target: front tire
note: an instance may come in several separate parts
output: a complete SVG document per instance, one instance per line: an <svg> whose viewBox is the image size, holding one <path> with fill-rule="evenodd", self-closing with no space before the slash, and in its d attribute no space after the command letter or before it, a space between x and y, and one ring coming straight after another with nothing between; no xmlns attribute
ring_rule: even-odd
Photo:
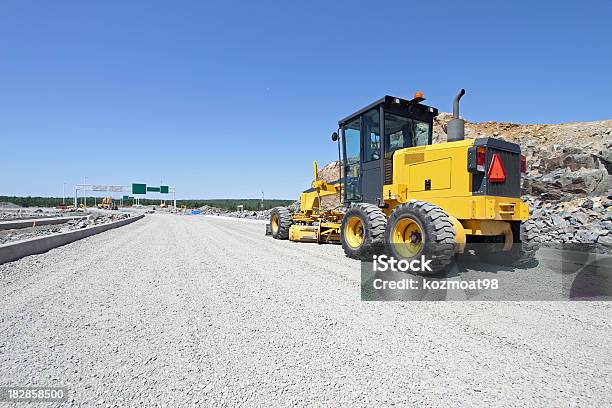
<svg viewBox="0 0 612 408"><path fill-rule="evenodd" d="M291 214L287 208L281 207L276 207L271 210L270 217L270 225L272 237L276 239L283 240L288 239L289 235L289 229L292 224L292 219Z"/></svg>
<svg viewBox="0 0 612 408"><path fill-rule="evenodd" d="M433 271L421 271L421 274L434 274L441 271L452 262L455 251L455 231L452 222L447 214L438 206L422 201L413 201L397 206L389 218L385 234L389 252L395 259L420 259L422 255L427 260L431 260L430 266Z"/></svg>
<svg viewBox="0 0 612 408"><path fill-rule="evenodd" d="M385 215L380 208L373 204L359 203L351 206L342 219L341 232L341 243L347 257L364 261L372 261L374 255L380 254L384 252L384 237L386 224L387 220Z"/></svg>

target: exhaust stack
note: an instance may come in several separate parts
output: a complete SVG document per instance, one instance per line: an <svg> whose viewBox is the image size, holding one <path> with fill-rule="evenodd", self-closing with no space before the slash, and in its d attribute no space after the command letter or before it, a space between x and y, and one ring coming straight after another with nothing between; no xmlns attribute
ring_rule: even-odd
<svg viewBox="0 0 612 408"><path fill-rule="evenodd" d="M447 126L447 141L450 142L455 141L464 140L465 134L464 120L459 118L459 102L461 98L465 93L465 89L461 89L454 99L453 106L453 117Z"/></svg>

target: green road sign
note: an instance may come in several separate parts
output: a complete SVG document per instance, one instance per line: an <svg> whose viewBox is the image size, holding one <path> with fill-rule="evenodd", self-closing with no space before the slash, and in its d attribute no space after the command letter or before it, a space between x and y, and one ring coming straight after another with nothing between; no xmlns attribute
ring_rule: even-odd
<svg viewBox="0 0 612 408"><path fill-rule="evenodd" d="M146 184L141 184L133 183L132 186L132 194L146 194L147 190Z"/></svg>
<svg viewBox="0 0 612 408"><path fill-rule="evenodd" d="M146 191L149 192L160 192L160 188L158 187L146 187Z"/></svg>
<svg viewBox="0 0 612 408"><path fill-rule="evenodd" d="M124 195L122 199L125 200L129 200L130 197L126 195Z"/></svg>
<svg viewBox="0 0 612 408"><path fill-rule="evenodd" d="M168 194L169 192L169 186L160 186L160 192L164 194Z"/></svg>

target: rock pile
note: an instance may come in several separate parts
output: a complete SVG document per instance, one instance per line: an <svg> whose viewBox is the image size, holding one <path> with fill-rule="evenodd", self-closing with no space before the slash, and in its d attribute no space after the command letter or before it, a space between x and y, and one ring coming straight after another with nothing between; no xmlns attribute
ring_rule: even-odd
<svg viewBox="0 0 612 408"><path fill-rule="evenodd" d="M612 247L612 197L601 198L603 197L580 198L562 202L552 202L533 197L525 197L531 209L530 218L527 222L533 229L535 241L550 244L585 244L596 245L606 248Z"/></svg>
<svg viewBox="0 0 612 408"><path fill-rule="evenodd" d="M101 213L95 213L85 218L76 220L71 220L63 227L61 232L64 232L76 229L85 228L89 226L93 226L108 223L127 218L132 216L128 213L111 213L107 214Z"/></svg>
<svg viewBox="0 0 612 408"><path fill-rule="evenodd" d="M1 203L0 201L0 209L8 208L12 209L16 209L20 207L19 206L13 203L7 202L2 201Z"/></svg>
<svg viewBox="0 0 612 408"><path fill-rule="evenodd" d="M600 155L596 155L585 152L582 148L555 145L546 151L529 143L524 149L528 162L528 171L525 179L524 190L527 194L544 197L549 200L561 200L566 201L577 196L598 196L607 195L610 185L612 167L609 156L600 151Z"/></svg>
<svg viewBox="0 0 612 408"><path fill-rule="evenodd" d="M112 214L94 214L82 219L76 220L70 220L63 224L38 226L16 229L0 231L0 244L4 244L17 241L43 236L66 232L84 228L91 226L109 223L118 220L130 217L130 214L122 213L114 213Z"/></svg>
<svg viewBox="0 0 612 408"><path fill-rule="evenodd" d="M24 219L29 218L45 218L52 217L61 216L63 213L56 209L50 208L22 208L18 206L2 205L4 206L0 206L0 220Z"/></svg>
<svg viewBox="0 0 612 408"><path fill-rule="evenodd" d="M221 209L222 208L213 207L206 205L203 206L198 209L205 215L223 215L227 214L227 210Z"/></svg>
<svg viewBox="0 0 612 408"><path fill-rule="evenodd" d="M231 211L223 215L231 217L239 218L258 219L265 220L269 219L270 215L270 210L254 211L250 211L247 210L243 211Z"/></svg>
<svg viewBox="0 0 612 408"><path fill-rule="evenodd" d="M270 210L263 210L255 211L251 210L237 211L230 211L215 207L211 207L206 205L199 208L203 215L218 215L237 218L255 219L262 220L268 220L270 216ZM299 200L286 207L293 213L299 211Z"/></svg>

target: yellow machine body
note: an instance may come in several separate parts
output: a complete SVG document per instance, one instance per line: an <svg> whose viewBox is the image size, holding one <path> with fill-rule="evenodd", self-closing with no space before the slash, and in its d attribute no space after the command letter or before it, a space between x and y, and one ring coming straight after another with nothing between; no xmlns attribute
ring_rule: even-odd
<svg viewBox="0 0 612 408"><path fill-rule="evenodd" d="M289 230L289 239L293 241L327 243L334 243L340 241L340 231L341 223L329 222L321 222L316 225L298 224L293 224Z"/></svg>
<svg viewBox="0 0 612 408"><path fill-rule="evenodd" d="M398 205L414 200L429 202L442 208L452 219L456 233L457 252L463 252L468 235L497 236L502 234L505 238L505 247L509 248L513 241L509 221L527 221L529 214L528 205L519 198L488 196L477 196L472 194L472 174L467 171L468 149L474 145L474 139L400 149L395 152L393 158L393 184L383 185L383 195L386 206L383 210L388 216ZM425 179L430 180L431 189L424 190Z"/></svg>
<svg viewBox="0 0 612 408"><path fill-rule="evenodd" d="M382 209L388 217L397 206L412 200L431 202L441 208L451 217L456 233L456 252L464 252L468 235L491 236L504 236L505 247L509 248L514 240L509 221L524 221L528 219L529 211L527 204L519 198L488 196L476 196L472 194L472 174L467 171L467 150L474 145L474 140L461 140L461 141L407 148L395 151L393 158L393 184L383 185L383 195L386 206ZM333 210L319 211L321 197L341 194L342 183L331 184L317 178L317 166L315 161L314 165L315 177L311 188L300 195L300 212L293 215L293 223L289 231L289 239L293 241L308 242L339 242L343 212ZM430 180L431 189L427 190L423 188L425 179Z"/></svg>
<svg viewBox="0 0 612 408"><path fill-rule="evenodd" d="M292 241L326 243L334 243L340 241L340 230L343 213L334 209L326 210L321 210L321 198L336 195L340 196L341 187L341 183L328 183L318 178L318 170L316 161L313 162L314 178L311 189L303 192L300 196L300 211L292 216L293 223L289 229L289 239Z"/></svg>
<svg viewBox="0 0 612 408"><path fill-rule="evenodd" d="M102 202L97 204L97 207L101 209L113 209L114 207L113 201L112 197L104 197L102 201Z"/></svg>
<svg viewBox="0 0 612 408"><path fill-rule="evenodd" d="M393 158L393 184L383 186L383 196L387 207L382 210L389 214L396 206L414 199L429 202L439 206L450 215L460 220L524 221L528 219L528 206L519 198L515 198L488 196L476 196L472 194L472 174L467 171L467 149L473 146L474 139L401 149L395 152ZM431 190L424 190L425 179L430 180Z"/></svg>

